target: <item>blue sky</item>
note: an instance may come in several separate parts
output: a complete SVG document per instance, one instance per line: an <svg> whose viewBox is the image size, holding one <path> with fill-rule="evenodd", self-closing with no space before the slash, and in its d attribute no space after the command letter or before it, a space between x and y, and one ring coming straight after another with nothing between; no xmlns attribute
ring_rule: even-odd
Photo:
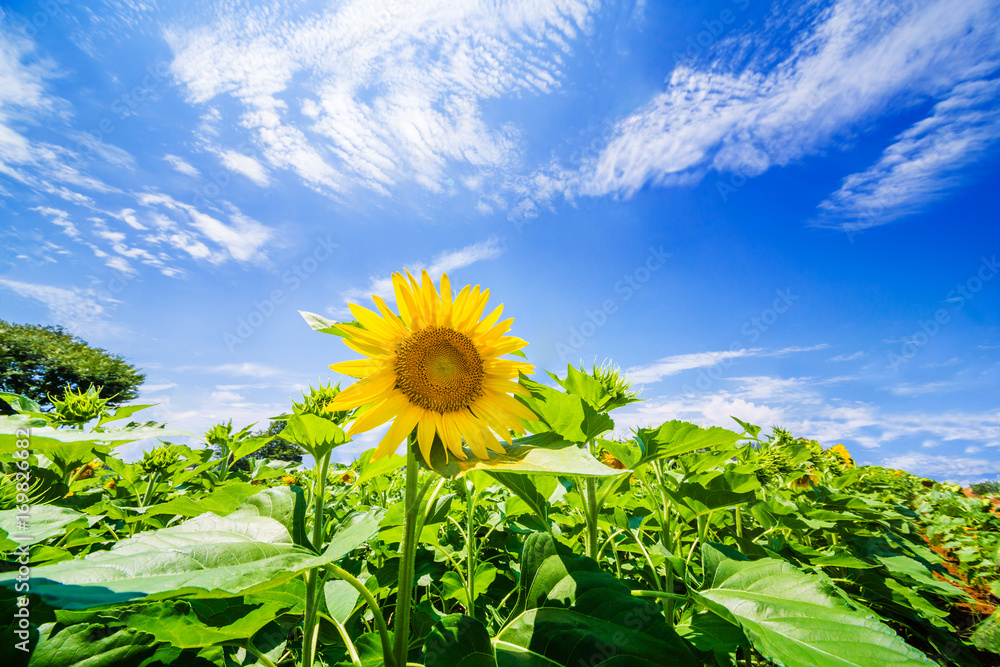
<svg viewBox="0 0 1000 667"><path fill-rule="evenodd" d="M614 413L619 432L676 418L729 427L731 416L849 448L858 460L956 481L1000 478L1000 317L996 175L1000 162L1000 6L988 0L849 0L764 3L757 0L659 3L564 0L509 2L172 2L5 2L0 21L0 318L64 326L93 344L120 353L148 373L141 399L159 403L149 415L196 433L230 418L237 427L283 412L308 384L338 378L326 366L354 355L336 338L311 332L296 310L344 318L348 301L368 304L398 269L447 271L454 285L482 284L505 309L536 368L565 372L565 363L611 359L633 377L645 401ZM342 450L346 458L378 441L374 431Z"/></svg>

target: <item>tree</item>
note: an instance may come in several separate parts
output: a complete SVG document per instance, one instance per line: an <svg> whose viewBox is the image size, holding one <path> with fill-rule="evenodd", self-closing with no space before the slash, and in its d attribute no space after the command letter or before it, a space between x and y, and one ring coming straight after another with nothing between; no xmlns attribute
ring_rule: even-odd
<svg viewBox="0 0 1000 667"><path fill-rule="evenodd" d="M69 387L78 392L85 391L92 385L100 388L100 398L109 399L109 405L116 405L138 398L138 387L145 381L145 375L118 355L91 346L57 326L19 325L0 320L0 390L24 395L36 401L45 409L53 407L48 395L62 396L65 387ZM7 407L0 401L0 411Z"/></svg>
<svg viewBox="0 0 1000 667"><path fill-rule="evenodd" d="M302 451L299 447L277 437L276 436L286 427L286 421L271 421L268 428L254 433L255 437L275 436L263 447L249 456L253 458L279 460L302 463Z"/></svg>

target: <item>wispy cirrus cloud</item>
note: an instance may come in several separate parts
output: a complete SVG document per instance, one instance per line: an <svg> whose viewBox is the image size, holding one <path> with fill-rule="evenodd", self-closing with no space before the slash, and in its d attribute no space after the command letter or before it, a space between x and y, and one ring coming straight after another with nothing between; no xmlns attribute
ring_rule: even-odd
<svg viewBox="0 0 1000 667"><path fill-rule="evenodd" d="M996 31L1000 8L988 0L972 0L958 4L943 0L904 4L891 0L834 0L830 2L798 2L795 7L777 6L768 20L720 40L699 60L681 61L672 71L662 92L619 123L603 151L572 170L556 164L537 172L549 185L539 197L615 194L627 198L645 185L686 185L700 182L710 171L721 175L720 186L728 184L729 174L745 178L850 144L855 133L871 126L873 119L931 101L936 103L929 116L898 136L879 161L865 171L846 178L842 187L821 204L817 224L832 226L881 224L914 211L957 185L956 170L981 158L981 147L1000 138L996 73L1000 60L1000 36Z"/></svg>
<svg viewBox="0 0 1000 667"><path fill-rule="evenodd" d="M443 274L468 266L477 262L493 259L503 254L504 250L501 241L498 237L490 237L484 241L466 246L460 249L444 251L429 264L414 261L405 267L417 277L425 269L435 281ZM371 277L368 288L352 288L342 294L344 302L358 302L369 298L375 294L393 303L395 299L391 276ZM333 306L327 310L332 316L351 318L348 307Z"/></svg>
<svg viewBox="0 0 1000 667"><path fill-rule="evenodd" d="M761 348L742 348L733 350L702 352L668 356L648 364L629 367L625 372L628 377L635 382L644 384L657 382L665 378L690 370L725 364L734 359L753 357L781 357L799 353L819 350L827 348L828 344L823 343L812 346L793 346L772 350Z"/></svg>
<svg viewBox="0 0 1000 667"><path fill-rule="evenodd" d="M496 4L488 2L453 3L446 0L414 3L403 0L356 0L312 11L301 11L293 2L237 3L191 25L175 25L164 33L175 55L171 68L192 104L205 104L226 96L239 102L239 124L248 129L260 150L259 163L265 168L290 170L319 192L338 193L359 185L384 194L401 183L413 182L434 192L443 191L447 173L465 173L474 185L477 175L509 167L519 153L519 133L514 127L487 121L482 105L499 97L549 92L560 87L564 57L579 34L588 30L598 0L536 0Z"/></svg>
<svg viewBox="0 0 1000 667"><path fill-rule="evenodd" d="M121 332L121 328L110 322L108 307L118 302L107 293L90 288L66 287L26 282L0 277L0 288L17 296L43 305L47 310L51 319L76 334L102 336Z"/></svg>

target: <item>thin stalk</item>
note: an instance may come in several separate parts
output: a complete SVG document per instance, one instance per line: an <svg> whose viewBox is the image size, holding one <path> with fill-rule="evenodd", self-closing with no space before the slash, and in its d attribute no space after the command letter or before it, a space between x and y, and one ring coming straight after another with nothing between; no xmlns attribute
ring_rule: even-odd
<svg viewBox="0 0 1000 667"><path fill-rule="evenodd" d="M394 658L390 650L391 643L387 626L383 615L374 596L362 582L348 572L334 564L328 564L324 567L336 577L346 582L357 590L371 610L377 630L379 633L383 649L383 659L386 667L395 667Z"/></svg>
<svg viewBox="0 0 1000 667"><path fill-rule="evenodd" d="M631 595L635 597L664 598L674 600L688 600L687 596L672 593L657 591L632 590Z"/></svg>
<svg viewBox="0 0 1000 667"><path fill-rule="evenodd" d="M417 497L418 472L416 454L416 430L408 436L407 447L404 527L401 547L401 557L399 570L397 599L394 626L394 665L406 665L409 646L411 600L412 598L416 547L416 537L415 533L418 506Z"/></svg>
<svg viewBox="0 0 1000 667"><path fill-rule="evenodd" d="M260 664L264 665L264 667L275 667L275 663L272 661L264 654L255 647L250 639L248 639L245 647L248 652L255 656Z"/></svg>
<svg viewBox="0 0 1000 667"><path fill-rule="evenodd" d="M318 606L317 592L319 581L319 573L318 568L313 568L306 574L306 600L303 633L302 667L312 667L315 655L315 648L318 635L318 627L317 616ZM324 507L325 487L331 452L328 452L320 459L314 484L314 514L312 544L315 550L321 553L323 549Z"/></svg>
<svg viewBox="0 0 1000 667"><path fill-rule="evenodd" d="M475 536L474 532L475 528L473 521L474 517L475 505L477 497L477 491L474 485L469 494L467 513L467 529L466 533L467 551L467 562L468 574L467 578L468 612L470 616L475 617L474 605L475 595L475 577L476 559Z"/></svg>
<svg viewBox="0 0 1000 667"><path fill-rule="evenodd" d="M596 479L589 476L586 480L587 493L588 535L588 554L590 558L596 561L598 554L598 515L597 494Z"/></svg>
<svg viewBox="0 0 1000 667"><path fill-rule="evenodd" d="M153 491L160 478L160 472L155 472L150 479L142 499L141 507L146 507L151 500Z"/></svg>
<svg viewBox="0 0 1000 667"><path fill-rule="evenodd" d="M737 536L741 539L743 536L743 531L741 511L741 505L737 504L735 507L735 515L734 517Z"/></svg>
<svg viewBox="0 0 1000 667"><path fill-rule="evenodd" d="M324 618L333 625L337 630L345 644L351 662L354 667L362 667L362 663L356 648L343 625L335 619L325 614L320 613L319 615Z"/></svg>

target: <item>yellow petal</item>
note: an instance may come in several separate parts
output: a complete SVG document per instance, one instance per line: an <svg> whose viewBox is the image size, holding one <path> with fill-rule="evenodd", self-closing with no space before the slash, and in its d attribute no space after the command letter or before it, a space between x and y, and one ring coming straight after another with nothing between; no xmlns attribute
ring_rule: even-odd
<svg viewBox="0 0 1000 667"><path fill-rule="evenodd" d="M335 372L352 377L358 378L362 378L377 372L381 367L381 363L370 359L360 359L335 363L328 366Z"/></svg>
<svg viewBox="0 0 1000 667"><path fill-rule="evenodd" d="M366 329L373 334L384 340L395 342L395 339L405 333L406 329L399 324L390 320L383 319L373 312L359 305L351 303L349 309L359 323Z"/></svg>
<svg viewBox="0 0 1000 667"><path fill-rule="evenodd" d="M526 346L527 342L515 337L504 337L495 343L482 346L479 350L481 355L486 356L496 357L511 353Z"/></svg>
<svg viewBox="0 0 1000 667"><path fill-rule="evenodd" d="M485 443L479 430L473 423L474 418L465 411L456 411L453 418L460 432L465 438L467 444L474 455L480 459L484 459L488 457L488 452Z"/></svg>
<svg viewBox="0 0 1000 667"><path fill-rule="evenodd" d="M448 450L461 460L465 460L467 457L462 448L461 438L461 434L454 419L455 413L447 413L440 416L440 426L439 433L443 442Z"/></svg>
<svg viewBox="0 0 1000 667"><path fill-rule="evenodd" d="M398 415L377 447L371 458L373 462L390 455L398 449L400 443L410 434L417 423L422 410L418 408L409 408Z"/></svg>
<svg viewBox="0 0 1000 667"><path fill-rule="evenodd" d="M431 456L436 429L433 418L425 409L425 413L421 418L417 427L418 443L422 455L425 462L429 462Z"/></svg>
<svg viewBox="0 0 1000 667"><path fill-rule="evenodd" d="M392 371L384 370L354 383L338 394L330 404L335 410L340 410L365 405L386 397L395 386L396 378Z"/></svg>
<svg viewBox="0 0 1000 667"><path fill-rule="evenodd" d="M484 319L476 325L473 332L475 336L479 337L489 331L489 330L499 318L502 313L503 308L503 304L500 304Z"/></svg>
<svg viewBox="0 0 1000 667"><path fill-rule="evenodd" d="M356 418L350 430L349 435L368 431L381 425L388 421L405 409L409 402L408 398L401 392L395 391L392 395L369 408Z"/></svg>
<svg viewBox="0 0 1000 667"><path fill-rule="evenodd" d="M405 280L401 274L396 273L391 276L396 297L396 303L404 324L413 328L413 319L416 313L417 308L411 291Z"/></svg>
<svg viewBox="0 0 1000 667"><path fill-rule="evenodd" d="M487 304L489 297L489 289L482 291L478 298L470 300L466 307L467 309L463 316L455 320L455 328L460 331L469 331L473 330Z"/></svg>

